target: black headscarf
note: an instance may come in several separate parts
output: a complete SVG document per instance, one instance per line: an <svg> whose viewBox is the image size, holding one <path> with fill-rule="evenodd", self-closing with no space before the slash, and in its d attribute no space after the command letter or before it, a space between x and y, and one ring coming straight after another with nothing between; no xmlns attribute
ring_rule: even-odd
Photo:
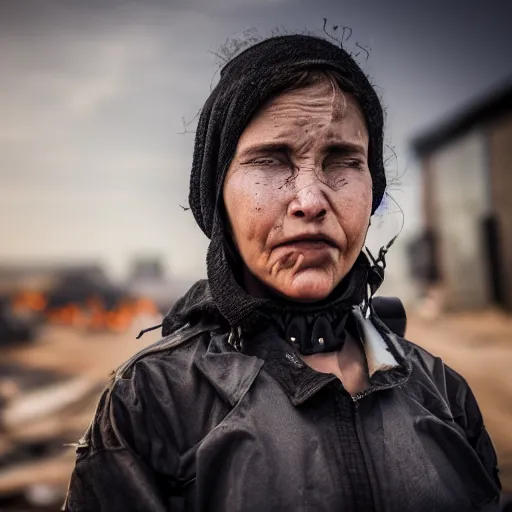
<svg viewBox="0 0 512 512"><path fill-rule="evenodd" d="M383 163L383 116L381 104L367 77L346 51L321 38L303 35L288 35L270 38L247 49L232 60L222 69L219 82L207 100L201 112L196 135L190 185L189 203L196 221L206 235L211 238L218 198L222 195L222 186L230 163L235 153L239 138L254 114L268 99L285 89L293 85L290 81L298 72L309 68L322 68L336 71L344 80L342 88L356 97L365 115L369 134L369 166L373 183L373 202L372 213L378 208L385 190L386 181Z"/></svg>
<svg viewBox="0 0 512 512"><path fill-rule="evenodd" d="M310 314L318 315L327 309L346 310L364 300L368 271L367 259L361 255L351 271L328 300L308 305L273 299L257 299L246 294L235 280L235 263L225 229L226 220L222 202L223 183L241 135L255 113L270 98L293 86L292 80L299 72L309 69L331 70L343 78L342 89L353 94L358 101L365 115L369 137L369 164L373 185L372 214L380 204L386 185L383 163L383 116L381 104L367 77L346 51L324 39L305 35L287 35L269 38L247 49L230 61L221 71L220 80L203 107L197 128L190 186L189 203L196 221L203 231L211 239L207 259L208 280L212 296L222 315L234 326L254 324L258 318L271 312Z"/></svg>

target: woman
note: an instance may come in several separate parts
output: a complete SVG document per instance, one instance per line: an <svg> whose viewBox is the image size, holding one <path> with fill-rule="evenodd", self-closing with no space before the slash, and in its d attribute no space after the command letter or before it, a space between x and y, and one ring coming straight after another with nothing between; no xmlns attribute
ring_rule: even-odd
<svg viewBox="0 0 512 512"><path fill-rule="evenodd" d="M499 493L495 454L474 397L464 379L431 354L390 332L376 315L369 300L382 278L382 271L362 253L371 215L382 200L386 184L383 163L383 120L381 104L365 75L344 50L320 38L299 35L270 38L242 52L222 70L220 81L203 108L196 136L189 202L197 223L211 240L207 257L208 280L197 282L163 321L163 339L119 368L100 402L94 420L79 444L65 511L416 511L444 511L497 510Z"/></svg>

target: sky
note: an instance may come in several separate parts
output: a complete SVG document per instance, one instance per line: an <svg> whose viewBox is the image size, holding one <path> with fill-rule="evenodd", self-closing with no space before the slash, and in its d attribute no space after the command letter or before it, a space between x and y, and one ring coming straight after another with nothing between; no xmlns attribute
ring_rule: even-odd
<svg viewBox="0 0 512 512"><path fill-rule="evenodd" d="M133 256L163 255L173 275L191 280L204 275L207 240L195 224L190 211L186 211L194 133L183 133L183 117L188 124L204 103L215 80L217 66L214 54L227 39L252 28L265 37L277 26L288 31L321 30L325 16L329 25L350 26L353 35L345 46L359 44L370 49L370 58L359 57L359 62L371 78L386 109L386 141L398 157L389 161L388 175L401 180L389 192L405 213L405 226L390 266L391 282L402 282L405 272L404 243L421 228L419 167L408 149L410 139L512 76L511 2L492 0L484 2L431 0L427 2L363 0L353 1L251 0L0 0L0 262L12 262L101 260L114 275L123 276ZM374 247L382 244L399 230L403 220L392 201L371 228Z"/></svg>

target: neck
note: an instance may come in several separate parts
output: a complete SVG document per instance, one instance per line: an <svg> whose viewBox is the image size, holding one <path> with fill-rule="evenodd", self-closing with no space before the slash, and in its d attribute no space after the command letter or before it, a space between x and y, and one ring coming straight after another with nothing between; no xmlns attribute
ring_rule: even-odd
<svg viewBox="0 0 512 512"><path fill-rule="evenodd" d="M361 342L348 333L346 339L341 348L333 352L321 353L306 355L300 354L301 359L311 368L321 373L331 373L337 376L342 383L344 387L353 397L369 387L369 382L368 369L364 350Z"/></svg>

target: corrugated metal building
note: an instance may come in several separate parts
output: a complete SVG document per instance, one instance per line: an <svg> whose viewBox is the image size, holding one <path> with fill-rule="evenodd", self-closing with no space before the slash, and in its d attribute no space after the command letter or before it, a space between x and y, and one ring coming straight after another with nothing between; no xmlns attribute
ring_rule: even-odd
<svg viewBox="0 0 512 512"><path fill-rule="evenodd" d="M495 304L512 311L512 80L506 86L499 89L440 125L415 139L412 146L421 163L424 195L423 200L425 235L431 242L430 279L442 283L446 308L453 310L480 308Z"/></svg>

